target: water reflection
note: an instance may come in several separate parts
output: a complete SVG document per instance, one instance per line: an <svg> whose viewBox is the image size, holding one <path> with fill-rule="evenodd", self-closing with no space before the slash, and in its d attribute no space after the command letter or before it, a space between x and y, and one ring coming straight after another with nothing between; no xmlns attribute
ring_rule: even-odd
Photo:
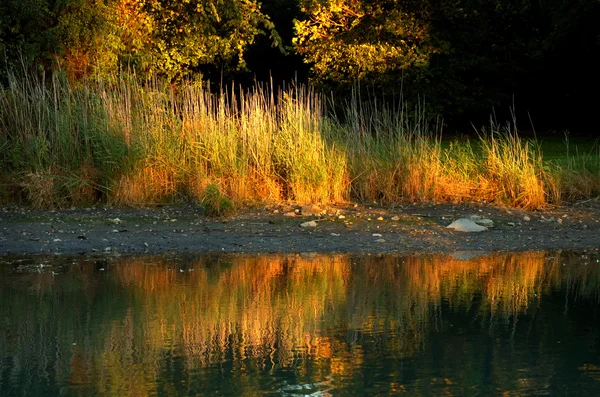
<svg viewBox="0 0 600 397"><path fill-rule="evenodd" d="M600 392L600 333L597 328L600 302L600 267L597 254L535 252L522 254L499 254L470 258L466 256L280 256L206 256L198 258L117 258L109 260L27 259L0 265L0 395L113 395L117 396L176 395L364 395L401 393L464 395L508 393L518 395L535 393Z"/></svg>

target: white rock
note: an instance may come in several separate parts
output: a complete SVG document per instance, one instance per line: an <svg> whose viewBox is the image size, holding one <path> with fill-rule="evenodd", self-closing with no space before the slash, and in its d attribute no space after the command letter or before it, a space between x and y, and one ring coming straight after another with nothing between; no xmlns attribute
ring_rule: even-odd
<svg viewBox="0 0 600 397"><path fill-rule="evenodd" d="M526 222L528 222L532 219L528 216L526 214L523 218L523 220Z"/></svg>
<svg viewBox="0 0 600 397"><path fill-rule="evenodd" d="M397 216L394 216L390 219L393 221L397 221L401 219Z"/></svg>
<svg viewBox="0 0 600 397"><path fill-rule="evenodd" d="M283 215L286 217L294 217L296 216L296 212L292 211L288 212L287 212Z"/></svg>
<svg viewBox="0 0 600 397"><path fill-rule="evenodd" d="M375 237L382 237L382 235L378 233L373 233L372 236Z"/></svg>
<svg viewBox="0 0 600 397"><path fill-rule="evenodd" d="M479 232L487 230L487 228L483 226L479 225L470 219L464 218L460 218L446 227L453 229L457 231L466 232Z"/></svg>
<svg viewBox="0 0 600 397"><path fill-rule="evenodd" d="M309 221L307 222L301 223L300 226L306 228L311 227L315 227L317 226L317 222L313 221Z"/></svg>
<svg viewBox="0 0 600 397"><path fill-rule="evenodd" d="M383 221L385 219L381 216L380 216L376 219L379 221Z"/></svg>
<svg viewBox="0 0 600 397"><path fill-rule="evenodd" d="M338 219L344 219L347 218L343 215L338 215Z"/></svg>

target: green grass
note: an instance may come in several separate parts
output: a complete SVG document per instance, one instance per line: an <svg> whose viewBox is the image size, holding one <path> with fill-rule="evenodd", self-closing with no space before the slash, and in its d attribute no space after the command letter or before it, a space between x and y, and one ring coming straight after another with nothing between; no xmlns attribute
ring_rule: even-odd
<svg viewBox="0 0 600 397"><path fill-rule="evenodd" d="M594 197L600 193L600 157L597 147L581 143L565 145L562 153L556 141L522 139L512 128L493 127L481 131L478 137L467 141L442 139L439 129L429 124L421 107L408 110L403 103L393 109L385 104L361 101L356 95L336 105L337 115L327 111L334 107L309 87L296 85L278 93L273 87L260 86L245 91L233 86L213 94L206 86L190 83L175 87L157 80L140 82L124 76L105 81L86 81L74 84L56 74L50 81L12 77L8 86L0 91L0 181L4 186L2 200L26 202L36 207L49 208L86 204L100 200L114 205L142 205L160 202L187 201L207 202L208 191L219 191L219 198L212 204L231 202L232 206L252 202L275 202L285 200L307 203L328 203L355 200L388 204L419 201L463 201L480 200L531 209L566 200Z"/></svg>

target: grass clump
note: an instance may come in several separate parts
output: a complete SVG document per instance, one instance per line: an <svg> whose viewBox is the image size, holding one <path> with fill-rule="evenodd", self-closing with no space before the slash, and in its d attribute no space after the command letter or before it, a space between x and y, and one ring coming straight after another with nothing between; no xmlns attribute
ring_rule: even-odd
<svg viewBox="0 0 600 397"><path fill-rule="evenodd" d="M223 195L217 185L211 184L206 187L202 195L201 202L204 208L205 215L213 217L224 217L232 215L235 211L234 204L230 199Z"/></svg>
<svg viewBox="0 0 600 397"><path fill-rule="evenodd" d="M200 201L218 216L227 215L234 204L289 200L304 203L344 202L350 199L388 204L421 201L484 201L531 209L566 200L587 198L600 194L600 157L597 150L585 156L571 156L567 150L566 161L545 161L538 141L520 138L514 128L491 127L472 140L445 142L438 127L428 125L422 106L409 110L405 103L387 104L372 100L364 101L356 94L343 103L328 103L309 87L295 85L276 92L273 87L258 85L249 91L234 87L214 93L205 84L185 83L176 87L157 79L140 81L125 75L102 81L87 80L74 85L57 73L50 79L11 75L7 86L0 90L0 176L5 192L15 192L14 197L2 196L3 200L24 201L36 207L62 207L100 200L117 205L142 205L160 202Z"/></svg>

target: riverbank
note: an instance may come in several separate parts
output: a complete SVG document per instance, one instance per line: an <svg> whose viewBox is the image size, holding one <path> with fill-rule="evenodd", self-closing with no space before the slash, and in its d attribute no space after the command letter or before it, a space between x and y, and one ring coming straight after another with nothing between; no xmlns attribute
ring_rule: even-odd
<svg viewBox="0 0 600 397"><path fill-rule="evenodd" d="M95 255L238 252L249 253L292 253L296 252L351 253L413 253L475 251L514 251L600 248L600 201L594 199L538 211L531 211L480 204L419 204L391 207L367 206L350 204L310 210L310 215L302 215L302 206L284 205L242 209L234 216L227 219L206 218L200 206L165 206L146 208L117 208L103 207L50 211L45 211L16 207L0 208L0 255L41 254L72 254ZM473 216L492 220L494 225L485 231L476 233L459 232L446 228L452 221ZM301 225L314 220L313 226Z"/></svg>

